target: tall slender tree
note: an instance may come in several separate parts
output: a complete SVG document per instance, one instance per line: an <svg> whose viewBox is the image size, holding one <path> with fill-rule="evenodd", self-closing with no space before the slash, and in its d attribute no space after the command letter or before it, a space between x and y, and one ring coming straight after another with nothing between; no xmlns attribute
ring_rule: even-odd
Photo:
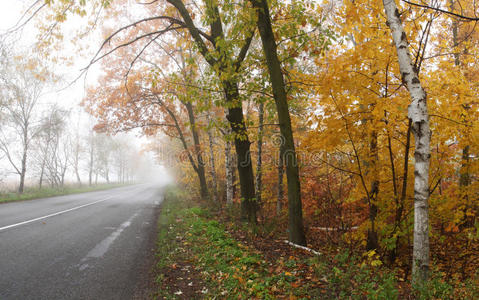
<svg viewBox="0 0 479 300"><path fill-rule="evenodd" d="M397 5L395 0L382 0L387 18L387 23L391 30L392 36L397 52L401 76L405 85L408 89L412 100L408 108L408 116L411 121L411 129L415 139L414 188L414 230L413 253L413 282L417 282L427 280L429 276L430 253L429 238L429 225L428 202L430 193L429 188L430 142L431 136L429 121L429 115L427 107L427 97L419 79L417 70L411 58L406 32L404 30Z"/></svg>
<svg viewBox="0 0 479 300"><path fill-rule="evenodd" d="M28 164L28 157L32 141L40 131L40 127L37 120L35 119L37 106L40 97L49 76L48 72L42 67L39 60L24 56L3 65L3 69L0 73L1 98L3 99L4 119L6 122L0 131L0 149L5 155L11 165L19 176L19 181L18 192L23 194ZM14 142L20 140L19 144Z"/></svg>
<svg viewBox="0 0 479 300"><path fill-rule="evenodd" d="M223 26L221 15L216 0L205 0L206 11L211 33L206 39L214 48L210 50L205 41L204 35L196 26L189 11L181 0L167 0L177 11L183 19L184 24L194 41L200 53L207 62L216 72L220 80L225 96L228 113L226 117L232 130L237 157L237 166L239 175L241 192L241 210L243 219L255 223L258 206L255 197L255 190L253 170L250 151L250 143L246 130L247 130L238 85L238 79L237 75L246 56L254 34L254 29L246 31L244 43L240 48L236 57L232 58Z"/></svg>
<svg viewBox="0 0 479 300"><path fill-rule="evenodd" d="M293 242L302 245L306 245L306 238L304 232L302 210L301 193L298 164L294 141L293 133L287 98L287 94L280 61L277 52L277 46L272 27L268 4L266 0L250 0L257 13L257 23L259 30L263 47L263 52L266 58L266 62L268 69L278 116L280 131L284 142L283 149L283 161L286 168L286 173L288 185L289 230L289 239Z"/></svg>

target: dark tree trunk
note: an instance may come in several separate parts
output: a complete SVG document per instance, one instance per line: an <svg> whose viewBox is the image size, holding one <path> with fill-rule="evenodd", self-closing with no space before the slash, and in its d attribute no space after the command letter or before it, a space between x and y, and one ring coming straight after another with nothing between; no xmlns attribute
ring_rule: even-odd
<svg viewBox="0 0 479 300"><path fill-rule="evenodd" d="M205 171L205 165L203 160L200 142L198 132L196 126L196 122L194 114L193 107L191 102L183 102L183 103L187 109L188 115L189 120L194 143L197 165L197 173L200 181L201 197L205 200L208 196L208 191L206 178Z"/></svg>
<svg viewBox="0 0 479 300"><path fill-rule="evenodd" d="M378 212L377 202L377 198L379 193L379 180L377 164L379 158L378 153L377 138L377 133L374 129L370 136L370 166L372 174L372 178L371 187L369 194L368 204L369 208L369 212L370 228L368 229L366 249L371 250L378 249L379 245L377 230L375 224L376 217Z"/></svg>
<svg viewBox="0 0 479 300"><path fill-rule="evenodd" d="M250 142L248 137L237 83L232 75L239 70L240 65L245 58L253 37L255 31L252 31L241 48L238 55L235 60L225 56L227 52L224 48L224 43L218 43L219 40L227 41L224 35L221 18L218 7L211 1L206 1L208 18L210 18L211 36L210 40L216 52L221 55L217 60L206 45L188 10L182 0L166 0L172 4L181 16L199 51L203 57L213 69L217 70L217 75L221 80L222 87L224 91L228 110L227 119L233 132L235 146L238 162L238 169L241 191L241 211L242 219L256 223L257 204L255 200L255 192L253 171L250 153Z"/></svg>
<svg viewBox="0 0 479 300"><path fill-rule="evenodd" d="M241 105L238 107L232 107L228 108L228 113L227 118L234 136L234 140L237 157L237 166L240 183L241 195L241 215L243 220L248 220L254 223L256 222L256 214L258 207L255 198L255 189L252 164L250 153L250 142L247 135L242 108ZM239 96L238 88L236 83L228 82L224 82L223 85L228 103L233 104L238 102Z"/></svg>
<svg viewBox="0 0 479 300"><path fill-rule="evenodd" d="M249 0L257 10L258 18L257 22L263 46L263 50L268 68L280 126L280 130L284 143L283 147L284 151L284 163L286 167L286 171L288 187L289 228L289 238L291 242L301 245L306 245L306 238L304 233L300 184L298 163L295 148L287 97L284 80L280 63L277 53L277 47L273 32L272 27L268 4L266 0Z"/></svg>
<svg viewBox="0 0 479 300"><path fill-rule="evenodd" d="M234 185L233 187L234 179L234 169L233 156L231 152L231 142L228 140L226 140L225 145L225 171L226 181L225 185L226 193L226 203L229 207L233 204L234 190Z"/></svg>
<svg viewBox="0 0 479 300"><path fill-rule="evenodd" d="M394 224L394 228L391 235L393 235L401 228L401 224L403 217L404 203L406 199L407 193L408 174L409 158L410 147L411 133L411 120L409 120L407 130L406 137L406 141L404 153L403 170L403 174L401 192L400 198L399 195L396 202L396 207ZM400 239L396 238L395 242L395 246L388 254L391 264L395 262L400 244Z"/></svg>
<svg viewBox="0 0 479 300"><path fill-rule="evenodd" d="M278 216L280 215L283 207L284 191L283 179L284 177L284 171L283 156L281 146L278 152L279 153L278 162L278 168L277 166L278 172L278 180L277 195L276 212Z"/></svg>
<svg viewBox="0 0 479 300"><path fill-rule="evenodd" d="M468 168L469 164L469 156L470 158L469 151L470 147L471 146L467 145L463 148L462 153L462 157L461 170L460 175L459 184L462 189L464 189L470 185L470 176Z"/></svg>
<svg viewBox="0 0 479 300"><path fill-rule="evenodd" d="M259 116L258 139L257 153L256 176L256 184L255 189L256 197L258 204L261 204L262 181L262 148L263 144L264 124L264 103L260 103L259 106L259 113L258 111Z"/></svg>
<svg viewBox="0 0 479 300"><path fill-rule="evenodd" d="M218 203L219 198L218 193L218 186L217 182L216 165L215 161L214 144L214 138L211 126L211 119L210 112L207 113L208 127L207 131L209 146L209 152L210 168L210 172L212 180L213 197L213 201L215 204ZM226 170L229 166L225 166Z"/></svg>
<svg viewBox="0 0 479 300"><path fill-rule="evenodd" d="M466 144L462 150L462 158L460 170L460 174L459 183L460 191L465 202L465 205L463 210L464 214L464 222L463 226L467 227L474 226L474 218L467 218L467 212L470 207L468 192L469 188L468 188L471 183L469 165L470 167L470 146ZM453 45L454 59L455 66L461 66L460 53L458 48L460 40L458 36L459 34L458 21L454 19L452 21ZM464 112L462 115L465 123L469 122L467 115L470 105L466 104L463 104ZM455 0L450 0L450 11L454 12ZM467 135L465 134L466 139L467 141Z"/></svg>
<svg viewBox="0 0 479 300"><path fill-rule="evenodd" d="M238 169L236 166L238 161L236 152L234 152L232 156L232 165L236 167L232 168L232 191L233 199L235 199L237 194L238 187L237 180L238 176L237 174Z"/></svg>

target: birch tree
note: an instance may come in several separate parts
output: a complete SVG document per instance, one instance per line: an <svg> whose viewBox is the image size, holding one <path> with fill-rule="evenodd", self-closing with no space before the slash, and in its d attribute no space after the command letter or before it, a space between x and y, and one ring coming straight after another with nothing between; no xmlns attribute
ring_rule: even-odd
<svg viewBox="0 0 479 300"><path fill-rule="evenodd" d="M396 2L393 0L382 0L387 18L387 24L391 31L392 36L397 52L401 76L404 83L409 91L411 98L411 102L408 108L408 117L411 121L411 127L413 135L415 139L414 188L414 230L413 253L413 282L424 281L428 279L429 273L430 254L429 245L429 223L428 210L429 188L430 143L431 134L429 122L429 115L427 107L427 97L419 79L417 70L411 58L407 36L404 30Z"/></svg>
<svg viewBox="0 0 479 300"><path fill-rule="evenodd" d="M59 183L61 176L57 176L58 171L60 166L60 173L62 173L66 159L62 159L64 155L60 156L59 149L64 138L64 130L66 126L66 120L64 117L67 113L55 105L48 108L47 114L43 118L40 125L38 137L36 141L35 146L39 152L38 164L39 172L39 188L42 188L44 180L49 178L52 185Z"/></svg>
<svg viewBox="0 0 479 300"><path fill-rule="evenodd" d="M35 112L37 104L43 89L48 75L37 60L19 57L16 61L11 61L8 66L3 69L0 76L1 93L0 97L3 99L4 119L5 123L0 130L0 150L5 156L19 177L19 183L18 192L23 194L27 169L28 156L32 141L39 132L39 127L35 118Z"/></svg>

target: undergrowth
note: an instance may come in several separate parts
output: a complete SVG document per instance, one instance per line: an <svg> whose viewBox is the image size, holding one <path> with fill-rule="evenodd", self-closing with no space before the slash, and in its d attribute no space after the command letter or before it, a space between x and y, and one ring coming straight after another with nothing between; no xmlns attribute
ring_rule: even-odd
<svg viewBox="0 0 479 300"><path fill-rule="evenodd" d="M433 272L433 278L425 285L412 289L408 283L399 281L394 271L382 266L378 255L373 251L360 256L342 250L336 255L325 254L318 256L312 256L308 254L284 256L274 261L268 260L264 254L253 247L238 241L223 224L217 221L207 208L202 207L188 200L188 196L176 189L170 189L166 195L159 222L157 280L160 287L156 298L168 299L327 299L477 299L477 287L472 280L461 284L461 289L443 280ZM192 265L191 277L183 278L182 274L175 276L178 266ZM194 291L188 291L188 284L177 284L180 280L193 281L196 275Z"/></svg>

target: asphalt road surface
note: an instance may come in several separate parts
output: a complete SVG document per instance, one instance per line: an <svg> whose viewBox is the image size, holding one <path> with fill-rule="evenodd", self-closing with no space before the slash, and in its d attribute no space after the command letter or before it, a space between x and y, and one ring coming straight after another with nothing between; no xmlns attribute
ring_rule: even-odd
<svg viewBox="0 0 479 300"><path fill-rule="evenodd" d="M156 222L162 197L161 188L153 185L143 184L102 191L63 196L14 203L0 204L0 300L9 299L131 299L143 298L140 292L151 267L152 254L155 243Z"/></svg>

